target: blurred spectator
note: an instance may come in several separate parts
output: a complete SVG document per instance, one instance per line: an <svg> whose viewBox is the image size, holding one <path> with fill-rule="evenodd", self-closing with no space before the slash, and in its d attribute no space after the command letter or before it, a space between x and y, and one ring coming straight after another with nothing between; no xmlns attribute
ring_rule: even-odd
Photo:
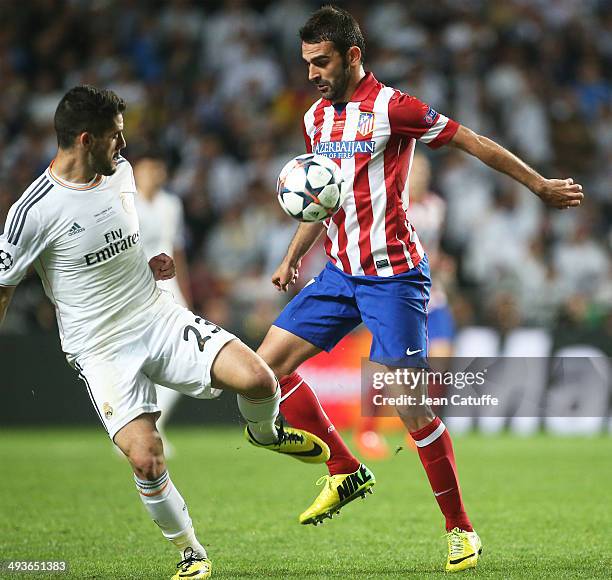
<svg viewBox="0 0 612 580"><path fill-rule="evenodd" d="M40 0L20 3L18 11L9 2L0 3L0 85L0 219L29 183L45 169L55 148L52 115L60 96L74 84L85 82L111 87L126 99L127 157L135 156L153 145L162 149L169 168L169 184L185 205L186 251L191 272L194 308L256 341L286 299L275 292L268 281L297 226L279 210L274 191L277 173L286 160L304 150L300 118L317 96L308 83L297 31L318 3L304 0L218 1L175 0L162 2L104 0L97 2ZM413 184L414 212L422 212L418 231L435 264L436 277L447 290L458 324L490 321L508 327L518 323L554 324L578 294L588 313L611 311L612 181L612 15L605 1L510 0L495 2L441 0L435 4L356 0L348 6L362 22L368 41L366 67L378 70L381 79L429 102L438 110L515 150L547 176L572 176L584 182L587 202L576 212L549 212L533 195L502 180L465 154L452 150L428 155L433 190L418 203L419 188ZM54 324L36 279L19 290L3 332L24 332ZM300 285L316 274L324 259L319 247L304 261ZM610 319L603 313L593 318L595 325Z"/></svg>

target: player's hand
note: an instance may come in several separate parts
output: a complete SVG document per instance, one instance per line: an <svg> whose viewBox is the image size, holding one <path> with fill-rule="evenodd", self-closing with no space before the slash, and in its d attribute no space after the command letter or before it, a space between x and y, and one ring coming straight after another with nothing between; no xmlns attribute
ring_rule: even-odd
<svg viewBox="0 0 612 580"><path fill-rule="evenodd" d="M545 179L538 189L535 193L549 206L561 209L567 209L579 206L584 197L581 184L574 183L572 177L567 179Z"/></svg>
<svg viewBox="0 0 612 580"><path fill-rule="evenodd" d="M173 278L175 275L175 266L173 258L164 253L155 256L149 260L149 265L156 281L163 280L167 280Z"/></svg>
<svg viewBox="0 0 612 580"><path fill-rule="evenodd" d="M295 284L299 276L299 269L301 261L294 265L284 260L274 273L272 277L272 284L280 291L287 292L289 284Z"/></svg>

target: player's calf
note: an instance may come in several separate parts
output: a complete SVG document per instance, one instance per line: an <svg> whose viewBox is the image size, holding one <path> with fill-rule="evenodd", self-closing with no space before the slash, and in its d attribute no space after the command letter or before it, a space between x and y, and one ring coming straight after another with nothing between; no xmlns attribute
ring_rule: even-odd
<svg viewBox="0 0 612 580"><path fill-rule="evenodd" d="M134 471L134 479L138 493L145 508L164 536L184 555L185 550L189 548L200 558L207 558L206 551L196 537L185 501L172 481L166 467L161 439L155 427L156 414L143 414L119 430L114 439L117 445L127 457Z"/></svg>

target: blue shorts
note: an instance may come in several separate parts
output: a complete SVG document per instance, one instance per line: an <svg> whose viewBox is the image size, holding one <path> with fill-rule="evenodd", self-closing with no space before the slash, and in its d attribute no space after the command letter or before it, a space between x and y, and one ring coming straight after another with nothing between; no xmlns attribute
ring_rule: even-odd
<svg viewBox="0 0 612 580"><path fill-rule="evenodd" d="M405 273L389 277L347 275L329 262L320 274L299 293L284 309L273 324L302 338L314 345L328 352L346 335L363 321L373 336L369 360L390 366L401 367L427 367L427 309L431 284L428 261L425 255L417 267Z"/></svg>

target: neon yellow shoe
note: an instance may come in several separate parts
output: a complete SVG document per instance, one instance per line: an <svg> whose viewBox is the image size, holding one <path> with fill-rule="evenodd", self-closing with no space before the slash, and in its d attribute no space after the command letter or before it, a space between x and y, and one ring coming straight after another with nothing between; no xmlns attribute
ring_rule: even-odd
<svg viewBox="0 0 612 580"><path fill-rule="evenodd" d="M325 484L323 489L310 507L299 516L299 522L304 525L309 524L317 525L327 518L332 518L334 514L339 514L340 508L361 496L365 500L366 493L372 493L372 487L376 482L373 472L362 464L355 472L348 474L340 474L332 476L326 475L317 480L317 485Z"/></svg>
<svg viewBox="0 0 612 580"><path fill-rule="evenodd" d="M330 457L330 451L328 445L317 436L307 431L288 427L284 427L282 424L277 428L278 438L276 442L266 445L258 442L252 435L247 426L245 429L245 437L247 441L256 447L270 450L275 452L293 457L303 462L310 463L324 463L328 461Z"/></svg>
<svg viewBox="0 0 612 580"><path fill-rule="evenodd" d="M212 562L207 558L199 558L190 546L184 550L184 559L177 564L178 571L172 576L171 580L179 580L187 578L192 579L201 580L210 578L212 574Z"/></svg>
<svg viewBox="0 0 612 580"><path fill-rule="evenodd" d="M448 572L455 572L471 568L476 567L479 557L482 552L482 544L478 535L475 531L471 532L464 531L456 527L446 534L448 542L448 558L445 570Z"/></svg>

